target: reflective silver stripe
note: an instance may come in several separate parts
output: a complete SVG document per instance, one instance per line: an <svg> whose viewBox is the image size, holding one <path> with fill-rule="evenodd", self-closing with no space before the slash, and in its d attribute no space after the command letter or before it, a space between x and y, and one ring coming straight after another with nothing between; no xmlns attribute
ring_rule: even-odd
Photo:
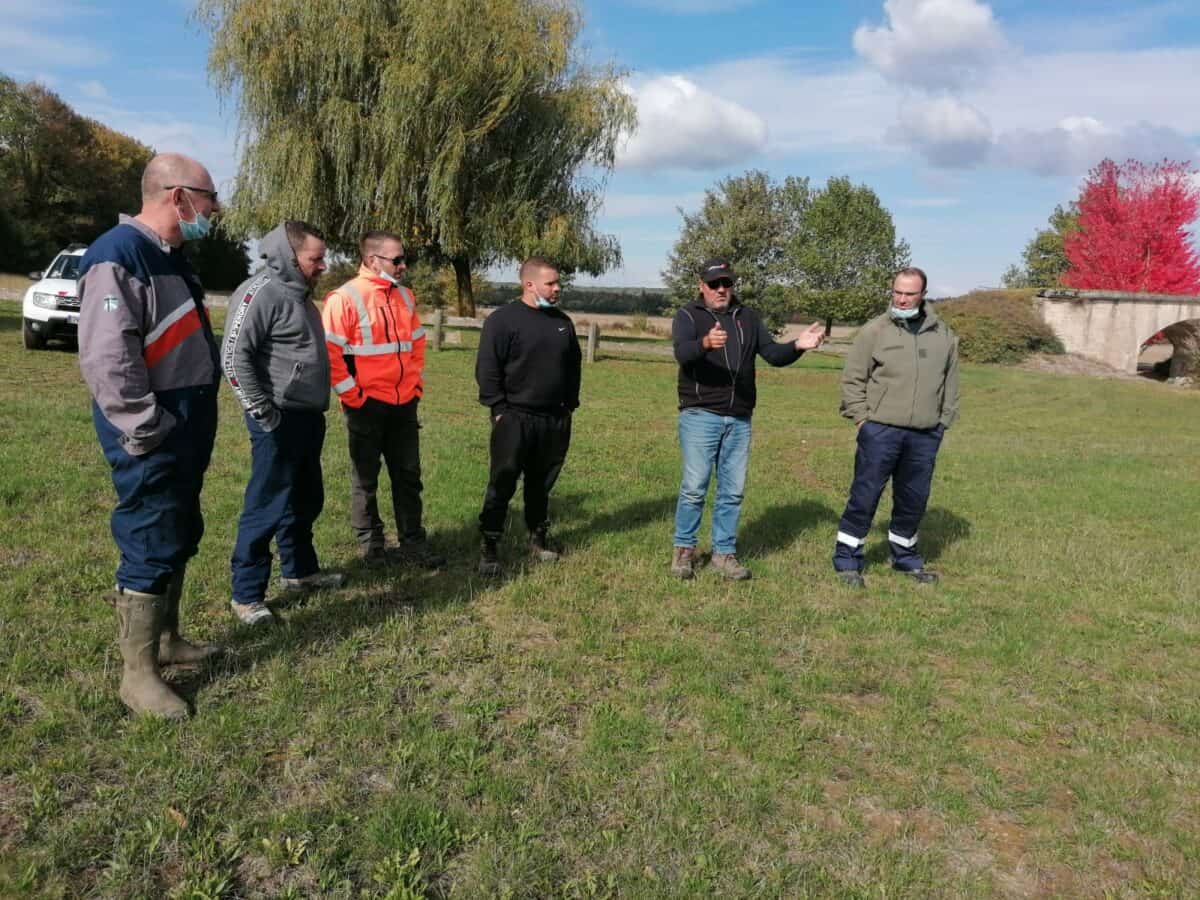
<svg viewBox="0 0 1200 900"><path fill-rule="evenodd" d="M408 309L410 315L414 315L414 303L412 295L407 288L401 287L398 286L398 290Z"/></svg>
<svg viewBox="0 0 1200 900"><path fill-rule="evenodd" d="M911 549L912 547L916 546L918 535L916 534L909 538L902 537L889 530L888 535L888 540L902 547Z"/></svg>
<svg viewBox="0 0 1200 900"><path fill-rule="evenodd" d="M853 548L861 547L865 542L864 540L856 538L842 531L838 531L836 539L838 543L842 543Z"/></svg>
<svg viewBox="0 0 1200 900"><path fill-rule="evenodd" d="M340 395L355 388L356 384L354 377L349 377L334 385L333 388L336 393Z"/></svg>
<svg viewBox="0 0 1200 900"><path fill-rule="evenodd" d="M196 306L189 296L188 301L182 304L161 320L158 325L144 338L143 346L148 347L160 337L173 325L191 313L196 311Z"/></svg>
<svg viewBox="0 0 1200 900"><path fill-rule="evenodd" d="M421 327L413 331L411 337L414 342L418 340L425 339L426 335L425 329Z"/></svg>
<svg viewBox="0 0 1200 900"><path fill-rule="evenodd" d="M362 294L351 282L347 282L341 288L351 299L355 304L358 313L361 338L363 344L370 345L374 343L369 316Z"/></svg>
<svg viewBox="0 0 1200 900"><path fill-rule="evenodd" d="M392 354L399 352L406 352L411 350L411 343L407 342L398 343L396 342L381 344L374 344L367 346L355 346L348 348L347 354L357 356L370 356Z"/></svg>
<svg viewBox="0 0 1200 900"><path fill-rule="evenodd" d="M327 331L325 335L326 341L340 347L344 350L349 347L349 341L343 336L336 333Z"/></svg>

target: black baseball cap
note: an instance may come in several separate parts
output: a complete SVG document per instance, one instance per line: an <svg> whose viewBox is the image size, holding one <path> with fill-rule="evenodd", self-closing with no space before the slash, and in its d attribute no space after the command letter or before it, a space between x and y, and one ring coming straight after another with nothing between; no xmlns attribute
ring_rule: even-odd
<svg viewBox="0 0 1200 900"><path fill-rule="evenodd" d="M719 258L715 258L704 261L700 270L700 279L707 284L725 277L732 281L736 280L736 276L730 263L727 259Z"/></svg>

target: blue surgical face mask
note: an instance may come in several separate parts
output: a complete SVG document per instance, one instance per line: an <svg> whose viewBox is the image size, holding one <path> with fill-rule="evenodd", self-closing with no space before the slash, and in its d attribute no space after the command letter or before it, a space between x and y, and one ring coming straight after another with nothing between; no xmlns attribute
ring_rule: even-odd
<svg viewBox="0 0 1200 900"><path fill-rule="evenodd" d="M920 311L920 305L908 309L904 309L892 306L890 310L890 315L897 320L910 320L918 315Z"/></svg>
<svg viewBox="0 0 1200 900"><path fill-rule="evenodd" d="M196 217L194 221L188 222L180 215L179 220L181 235L184 241L191 241L203 239L211 230L211 221L206 217L198 213L189 196L188 203Z"/></svg>
<svg viewBox="0 0 1200 900"><path fill-rule="evenodd" d="M540 296L535 294L537 304L538 308L547 309L553 308L557 305L555 301Z"/></svg>

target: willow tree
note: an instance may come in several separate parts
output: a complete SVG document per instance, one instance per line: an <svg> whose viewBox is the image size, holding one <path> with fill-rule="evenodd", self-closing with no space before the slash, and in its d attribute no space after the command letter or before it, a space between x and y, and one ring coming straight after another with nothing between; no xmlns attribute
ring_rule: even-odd
<svg viewBox="0 0 1200 900"><path fill-rule="evenodd" d="M586 66L575 45L581 24L577 8L558 0L198 0L197 16L211 33L210 73L222 97L235 103L239 117L241 164L227 226L249 235L285 217L301 217L324 228L338 247L349 250L363 230L383 227L403 234L409 247L454 267L460 312L474 313L471 270L538 252L557 260L564 270L599 274L621 262L616 239L597 232L593 223L619 135L634 126L634 109L616 71Z"/></svg>

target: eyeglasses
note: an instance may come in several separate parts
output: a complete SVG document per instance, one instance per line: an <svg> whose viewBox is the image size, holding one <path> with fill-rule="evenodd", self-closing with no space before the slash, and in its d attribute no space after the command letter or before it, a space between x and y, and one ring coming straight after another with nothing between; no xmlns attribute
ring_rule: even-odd
<svg viewBox="0 0 1200 900"><path fill-rule="evenodd" d="M395 266L399 266L406 263L406 256L402 254L394 257L389 257L376 254L371 254L374 258L386 260L390 262Z"/></svg>
<svg viewBox="0 0 1200 900"><path fill-rule="evenodd" d="M723 278L712 281L706 282L707 285L710 289L715 290L721 288L731 289L733 286L733 281L727 278Z"/></svg>
<svg viewBox="0 0 1200 900"><path fill-rule="evenodd" d="M173 190L178 188L194 192L208 197L214 205L218 202L218 195L217 191L186 185L164 185L162 190Z"/></svg>

